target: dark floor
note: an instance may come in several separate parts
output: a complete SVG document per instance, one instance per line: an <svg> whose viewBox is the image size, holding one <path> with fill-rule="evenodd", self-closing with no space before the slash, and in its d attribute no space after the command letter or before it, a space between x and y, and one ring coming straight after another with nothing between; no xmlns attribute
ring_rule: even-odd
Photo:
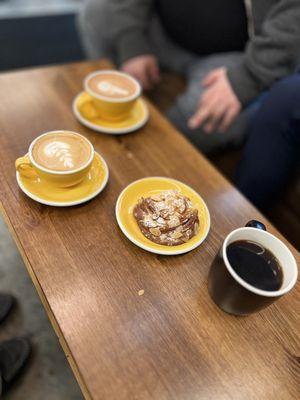
<svg viewBox="0 0 300 400"><path fill-rule="evenodd" d="M31 359L24 373L7 394L3 396L3 400L82 400L83 397L74 377L45 311L28 274L20 255L0 215L0 292L8 292L14 294L17 300L16 305L7 319L0 327L0 341L17 336L25 336L29 338L33 347Z"/></svg>

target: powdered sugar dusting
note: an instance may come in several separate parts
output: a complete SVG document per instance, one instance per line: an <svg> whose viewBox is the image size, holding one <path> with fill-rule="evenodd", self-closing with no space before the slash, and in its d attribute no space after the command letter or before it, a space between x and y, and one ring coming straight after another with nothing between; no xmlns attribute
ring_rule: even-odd
<svg viewBox="0 0 300 400"><path fill-rule="evenodd" d="M174 190L169 190L149 197L140 199L134 210L134 215L143 234L149 239L157 243L171 246L181 244L186 242L198 233L199 225L198 210L194 209L191 200Z"/></svg>

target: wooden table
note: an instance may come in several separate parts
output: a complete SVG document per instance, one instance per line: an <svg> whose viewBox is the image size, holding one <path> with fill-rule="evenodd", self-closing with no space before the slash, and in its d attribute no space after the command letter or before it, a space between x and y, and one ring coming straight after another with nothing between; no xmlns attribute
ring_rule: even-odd
<svg viewBox="0 0 300 400"><path fill-rule="evenodd" d="M84 76L97 68L106 67L106 63L80 63L0 75L1 98L0 105L0 193L3 213L76 377L86 398L99 399L156 399L160 400L169 399L300 399L300 372L299 368L300 344L300 287L274 305L259 314L245 318L237 318L223 313L212 303L207 290L207 278L210 264L225 236L232 230L243 225L250 219L259 219L266 223L270 231L279 234L220 174L213 166L150 105L151 118L147 126L140 131L126 136L116 137L95 133L81 126L75 119L71 110L72 99L81 89ZM164 175L182 180L198 191L206 201L211 212L212 224L209 236L201 247L184 256L170 257L157 256L143 251L127 240L119 230L115 220L114 207L120 191L133 180L152 175ZM110 181L104 192L90 203L69 209L60 209L43 206L27 198L18 188L15 177L14 160L25 153L29 144L39 133L56 129L71 129L85 134L107 161L110 169ZM299 254L290 246L294 253L299 264ZM138 292L143 289L145 295L139 296Z"/></svg>

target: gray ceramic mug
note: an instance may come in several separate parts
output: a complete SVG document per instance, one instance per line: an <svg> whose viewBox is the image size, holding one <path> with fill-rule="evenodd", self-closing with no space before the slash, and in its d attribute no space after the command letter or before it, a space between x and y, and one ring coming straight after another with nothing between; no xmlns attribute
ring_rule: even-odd
<svg viewBox="0 0 300 400"><path fill-rule="evenodd" d="M259 229L252 227L248 223L246 227L237 229L232 232L226 237L220 250L213 262L209 273L208 286L209 292L214 302L225 312L236 315L247 315L258 311L268 306L287 293L293 288L297 281L298 271L296 261L291 252L283 242L273 235L265 231L263 224L258 223ZM227 247L232 243L240 240L248 240L259 244L273 253L278 260L283 270L283 283L279 290L275 291L267 291L259 289L251 285L241 278L234 270L230 264L227 255Z"/></svg>

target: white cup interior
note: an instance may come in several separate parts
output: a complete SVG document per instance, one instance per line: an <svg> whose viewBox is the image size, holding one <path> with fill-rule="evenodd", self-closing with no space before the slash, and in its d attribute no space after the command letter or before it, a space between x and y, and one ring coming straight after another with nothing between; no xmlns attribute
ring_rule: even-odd
<svg viewBox="0 0 300 400"><path fill-rule="evenodd" d="M223 244L222 253L225 264L229 272L237 282L252 292L263 296L270 297L280 296L291 290L297 281L298 271L296 261L292 253L284 243L273 235L265 231L256 228L246 227L235 230L228 235ZM279 262L283 271L283 283L281 287L278 291L265 291L257 288L249 284L245 281L234 271L229 262L227 256L227 252L226 250L229 244L239 240L247 240L256 242L272 252Z"/></svg>

